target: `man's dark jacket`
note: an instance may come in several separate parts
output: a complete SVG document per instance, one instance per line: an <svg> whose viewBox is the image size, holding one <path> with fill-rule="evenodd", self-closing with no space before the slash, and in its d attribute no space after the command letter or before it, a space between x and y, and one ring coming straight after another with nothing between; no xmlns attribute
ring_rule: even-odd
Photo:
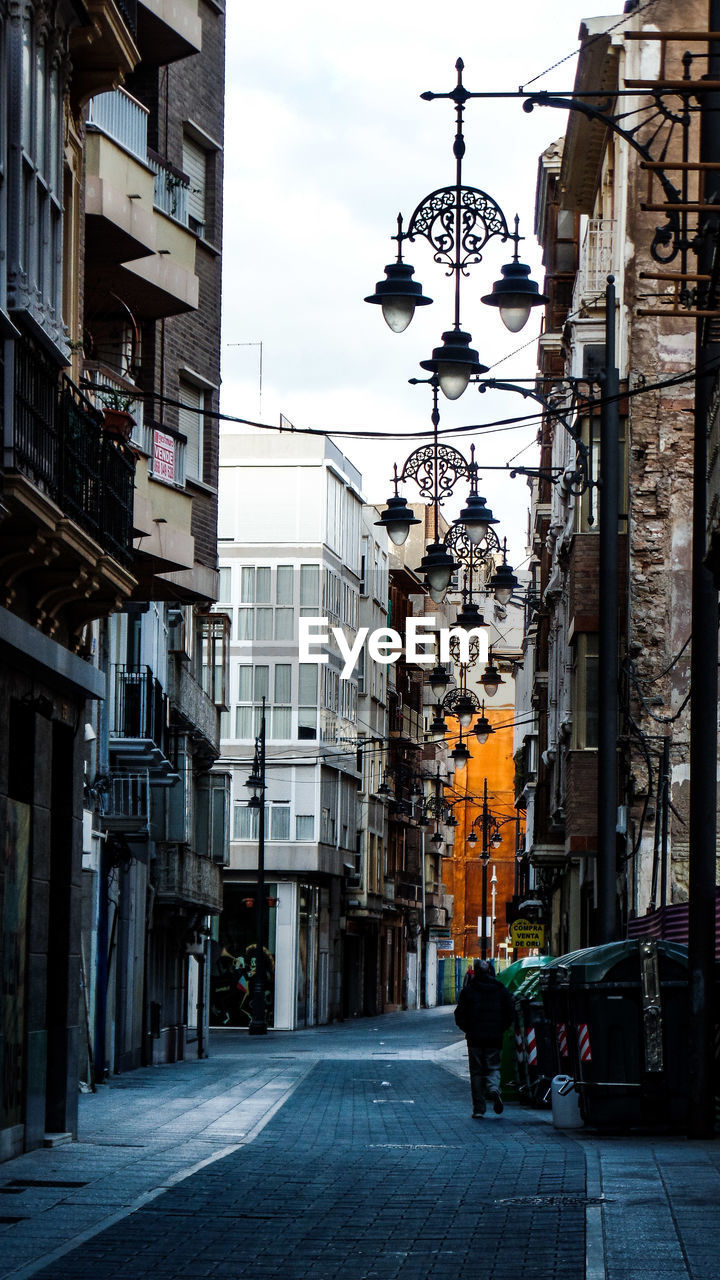
<svg viewBox="0 0 720 1280"><path fill-rule="evenodd" d="M505 986L492 976L483 978L473 975L461 991L454 1016L457 1026L464 1032L469 1045L485 1048L501 1048L504 1030L513 1022L513 1000Z"/></svg>

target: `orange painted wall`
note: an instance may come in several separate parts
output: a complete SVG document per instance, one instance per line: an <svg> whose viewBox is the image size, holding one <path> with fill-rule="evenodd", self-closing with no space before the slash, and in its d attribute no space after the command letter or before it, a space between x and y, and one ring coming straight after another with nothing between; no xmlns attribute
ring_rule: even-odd
<svg viewBox="0 0 720 1280"><path fill-rule="evenodd" d="M492 915L491 879L494 866L497 878L495 906L495 955L507 936L506 902L513 897L515 880L515 854L517 837L516 814L513 803L514 792L513 730L514 706L493 706L486 702L485 713L493 726L506 725L495 730L484 744L480 744L472 731L464 739L472 757L465 768L456 770L452 798L456 800L452 810L458 822L452 855L443 859L443 882L454 901L451 928L455 955L473 958L480 955L481 947L478 931L478 919L482 913L482 801L484 780L487 779L488 809L492 815L504 821L500 825L501 847L490 851L487 874L487 915ZM478 836L477 843L472 845L466 842L472 828ZM488 936L488 957L490 953L490 940Z"/></svg>

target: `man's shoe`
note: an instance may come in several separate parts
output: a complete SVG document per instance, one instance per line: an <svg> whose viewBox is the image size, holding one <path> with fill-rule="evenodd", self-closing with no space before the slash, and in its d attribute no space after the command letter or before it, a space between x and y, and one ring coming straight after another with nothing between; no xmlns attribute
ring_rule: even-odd
<svg viewBox="0 0 720 1280"><path fill-rule="evenodd" d="M474 1110L472 1114L472 1118L481 1118L485 1115L484 1111L478 1110Z"/></svg>
<svg viewBox="0 0 720 1280"><path fill-rule="evenodd" d="M499 1091L494 1091L491 1095L493 1103L493 1109L496 1115L502 1114L504 1107Z"/></svg>

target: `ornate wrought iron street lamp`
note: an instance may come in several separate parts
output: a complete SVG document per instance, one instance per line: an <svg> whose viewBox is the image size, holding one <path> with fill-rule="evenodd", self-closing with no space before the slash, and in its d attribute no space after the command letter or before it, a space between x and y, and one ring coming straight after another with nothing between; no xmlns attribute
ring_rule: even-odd
<svg viewBox="0 0 720 1280"><path fill-rule="evenodd" d="M502 277L481 301L498 309L504 323L513 333L521 330L534 306L544 305L547 299L531 279L529 269L518 260L519 222L517 216L511 232L502 209L492 197L477 187L464 185L463 164L466 149L463 128L464 105L471 95L462 82L463 60L457 59L457 85L448 93L425 92L421 96L424 100L447 99L454 103L456 118L453 152L455 159L455 184L438 189L425 196L415 209L404 231L402 215L398 215L396 235L392 237L398 244L397 261L385 268L386 278L365 301L380 305L390 327L399 333L409 325L417 305L427 305L433 300L425 296L419 283L413 280L413 268L402 260L403 243L422 237L430 243L436 263L446 266L448 274L454 277L454 314L452 327L442 334L441 344L433 350L431 358L420 362L421 367L437 377L441 391L449 399L460 398L471 376L488 371L471 345L471 334L461 327L461 279L468 274L468 269L482 260L482 251L489 240L496 236L514 243L513 260L500 269Z"/></svg>
<svg viewBox="0 0 720 1280"><path fill-rule="evenodd" d="M417 570L424 575L432 599L437 602L443 599L458 563L449 548L448 539L441 540L440 533L439 509L445 499L451 496L459 480L468 479L470 489L466 504L455 523L472 545L480 545L498 521L478 490L478 466L472 445L469 462L456 447L439 442L438 378L434 376L428 380L433 394L433 407L431 417L433 428L433 443L420 446L407 457L400 471L395 465L393 479L394 491L375 525L386 529L394 544L400 546L406 541L412 526L421 523L398 490L400 485L412 481L417 485L421 496L429 500L433 508L434 526L434 541L429 544Z"/></svg>

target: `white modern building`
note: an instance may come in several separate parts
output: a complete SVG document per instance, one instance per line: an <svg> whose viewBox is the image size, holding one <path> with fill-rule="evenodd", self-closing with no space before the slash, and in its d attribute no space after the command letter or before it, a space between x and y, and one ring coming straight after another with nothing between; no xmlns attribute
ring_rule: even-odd
<svg viewBox="0 0 720 1280"><path fill-rule="evenodd" d="M268 1012L272 1026L292 1029L343 1017L344 885L356 872L359 778L357 740L359 664L343 679L344 660L333 627L351 644L357 632L361 577L361 476L330 440L296 435L281 439L262 431L221 437L219 541L220 597L217 608L231 617L229 710L222 717L220 766L232 772L230 861L223 875L224 908L216 930L211 983L211 1019L215 1025L246 1026L249 1020L249 991L254 970L259 811L248 807L247 779L251 771L264 707L266 776L265 844L266 946L269 958ZM326 619L328 640L304 655L299 644L301 620Z"/></svg>
<svg viewBox="0 0 720 1280"><path fill-rule="evenodd" d="M383 920L387 910L386 889L388 812L380 788L385 780L388 755L387 723L388 677L393 668L372 660L364 648L358 674L358 762L361 766L358 834L354 873L347 882L344 970L344 1016L375 1015L384 1009L383 958ZM371 633L387 627L389 603L389 561L387 532L377 526L379 511L372 505L363 507L359 623Z"/></svg>

